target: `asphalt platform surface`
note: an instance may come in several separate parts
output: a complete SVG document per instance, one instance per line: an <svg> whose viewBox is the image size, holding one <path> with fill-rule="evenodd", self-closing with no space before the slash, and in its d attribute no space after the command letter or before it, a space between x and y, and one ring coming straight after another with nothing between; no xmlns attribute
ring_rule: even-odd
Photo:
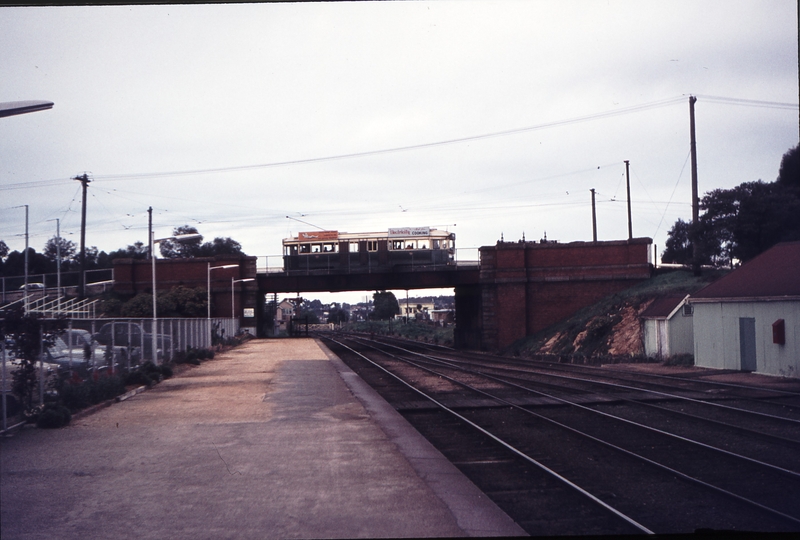
<svg viewBox="0 0 800 540"><path fill-rule="evenodd" d="M3 540L22 538L72 539L103 538L330 538L509 536L526 534L409 425L404 419L326 348L310 338L291 340L254 340L181 373L129 399L73 421L71 426L56 430L22 429L14 435L0 438L0 528Z"/></svg>

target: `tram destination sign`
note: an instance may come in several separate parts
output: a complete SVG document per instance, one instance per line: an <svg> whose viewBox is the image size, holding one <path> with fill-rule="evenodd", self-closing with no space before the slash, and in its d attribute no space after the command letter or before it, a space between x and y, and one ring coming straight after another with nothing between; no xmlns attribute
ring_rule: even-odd
<svg viewBox="0 0 800 540"><path fill-rule="evenodd" d="M430 236L430 227L407 227L403 228L389 228L388 233L388 237L405 237L426 236Z"/></svg>
<svg viewBox="0 0 800 540"><path fill-rule="evenodd" d="M312 232L302 232L298 233L298 240L303 241L327 241L338 240L339 235L337 231L314 231Z"/></svg>

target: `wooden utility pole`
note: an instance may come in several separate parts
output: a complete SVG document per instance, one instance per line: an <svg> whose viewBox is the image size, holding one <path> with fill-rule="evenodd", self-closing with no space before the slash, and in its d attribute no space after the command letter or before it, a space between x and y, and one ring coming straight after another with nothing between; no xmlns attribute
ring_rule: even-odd
<svg viewBox="0 0 800 540"><path fill-rule="evenodd" d="M624 161L626 168L626 175L627 197L627 208L628 224L628 228L629 240L633 238L632 231L632 226L631 203L630 187L629 170L629 159Z"/></svg>
<svg viewBox="0 0 800 540"><path fill-rule="evenodd" d="M29 251L29 210L28 205L24 205L25 209L25 241L24 264L24 312L26 316L28 312L28 287Z"/></svg>
<svg viewBox="0 0 800 540"><path fill-rule="evenodd" d="M148 221L148 239L149 244L148 251L148 259L153 257L152 226L152 207L148 207L148 212L149 216Z"/></svg>
<svg viewBox="0 0 800 540"><path fill-rule="evenodd" d="M595 196L595 189L591 187L592 209L592 216L593 238L593 242L597 243L597 230L596 219Z"/></svg>
<svg viewBox="0 0 800 540"><path fill-rule="evenodd" d="M692 259L693 274L698 277L701 273L699 257L698 238L697 232L699 225L699 204L698 191L697 168L696 142L695 133L695 116L694 105L697 100L695 96L689 96L690 116L690 142L691 164L692 200L692 224L690 228L690 239L693 248Z"/></svg>
<svg viewBox="0 0 800 540"><path fill-rule="evenodd" d="M82 202L81 225L80 268L81 273L79 282L78 295L79 299L85 298L85 290L86 280L85 276L86 268L85 238L86 228L87 189L88 184L90 181L87 174L86 173L72 178L81 182L82 186Z"/></svg>

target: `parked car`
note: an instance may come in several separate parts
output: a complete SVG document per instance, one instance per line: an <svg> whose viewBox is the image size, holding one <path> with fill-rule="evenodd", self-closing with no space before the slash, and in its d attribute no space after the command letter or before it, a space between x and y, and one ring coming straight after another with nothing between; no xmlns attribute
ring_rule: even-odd
<svg viewBox="0 0 800 540"><path fill-rule="evenodd" d="M27 290L43 290L47 287L42 283L27 283ZM19 287L19 290L26 290L26 284L24 284Z"/></svg>
<svg viewBox="0 0 800 540"><path fill-rule="evenodd" d="M97 333L93 336L96 341L102 345L114 347L116 356L118 351L123 354L120 349L124 350L124 355L128 355L126 351L131 350L131 361L140 359L151 360L152 356L152 334L145 331L139 323L118 322L114 321L103 325ZM156 342L158 358L163 358L163 351L171 349L171 339L169 335L159 334Z"/></svg>
<svg viewBox="0 0 800 540"><path fill-rule="evenodd" d="M73 365L73 369L84 369L101 368L109 366L105 356L104 351L92 337L91 333L85 330L77 329L67 329L57 338L55 343L49 352L55 362L61 366ZM119 364L119 358L115 356L115 364Z"/></svg>

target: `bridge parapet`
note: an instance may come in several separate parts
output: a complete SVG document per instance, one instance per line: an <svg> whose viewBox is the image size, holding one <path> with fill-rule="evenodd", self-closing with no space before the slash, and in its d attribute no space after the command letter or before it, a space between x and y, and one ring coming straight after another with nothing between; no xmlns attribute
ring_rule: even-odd
<svg viewBox="0 0 800 540"><path fill-rule="evenodd" d="M481 290L481 347L485 349L502 349L563 319L606 296L628 288L640 281L651 278L652 268L649 259L651 239L646 237L620 241L556 243L516 242L481 248L480 286Z"/></svg>

